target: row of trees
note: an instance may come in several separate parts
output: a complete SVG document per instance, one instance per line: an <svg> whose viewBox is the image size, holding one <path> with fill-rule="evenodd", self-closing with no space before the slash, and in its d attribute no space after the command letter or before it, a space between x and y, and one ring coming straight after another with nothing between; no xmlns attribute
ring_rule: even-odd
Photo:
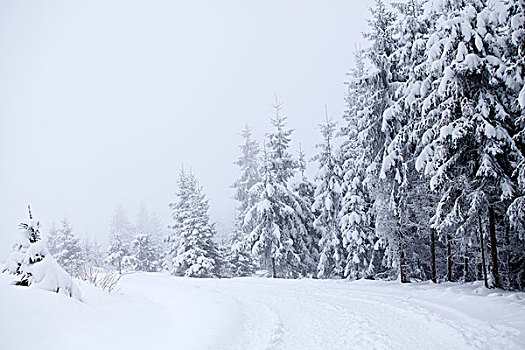
<svg viewBox="0 0 525 350"><path fill-rule="evenodd" d="M244 173L234 185L239 206L233 249L239 255L251 253L273 276L292 277L311 274L320 278L343 277L398 277L403 282L413 279L464 281L483 279L487 285L524 289L525 285L524 203L525 179L524 161L525 53L524 1L508 1L495 8L484 0L446 1L411 1L395 4L391 11L379 0L371 11L368 33L364 35L371 47L355 52L355 65L349 76L343 125L339 129L329 118L321 127L322 141L317 157L319 172L313 184L303 177L293 186L289 180L303 165L289 153L291 131L280 111L280 105L275 103L274 131L266 136L261 156L256 143L245 130L241 157L237 163ZM336 146L333 139L340 135L342 145Z"/></svg>
<svg viewBox="0 0 525 350"><path fill-rule="evenodd" d="M152 272L162 270L164 251L163 243L164 233L164 228L156 214L149 215L147 209L143 203L138 216L137 224L135 226L130 222L121 206L117 206L116 210L110 225L109 247L106 253L104 263L114 267L121 273L123 269L130 270Z"/></svg>
<svg viewBox="0 0 525 350"><path fill-rule="evenodd" d="M73 276L89 280L97 274L91 270L114 271L120 273L134 271L155 272L167 269L176 275L194 277L214 277L232 275L224 263L222 250L214 241L215 229L209 218L209 204L195 176L182 170L178 182L179 191L175 202L170 204L173 214L173 224L168 227L172 230L168 235L157 214L149 215L146 207L142 205L135 225L130 221L122 207L118 205L110 224L108 246L105 253L96 242L81 241L73 231L67 218L63 219L59 227L52 225L47 237L47 247L60 266Z"/></svg>
<svg viewBox="0 0 525 350"><path fill-rule="evenodd" d="M47 235L47 248L58 263L70 274L76 277L84 278L86 274L93 274L92 269L108 269L116 271L120 274L124 271L141 271L152 272L162 270L165 256L163 242L165 230L156 213L150 216L144 204L142 204L135 225L129 220L123 208L119 205L116 209L110 225L108 249L104 250L96 241L82 240L74 233L68 219L64 218L58 227L53 224Z"/></svg>

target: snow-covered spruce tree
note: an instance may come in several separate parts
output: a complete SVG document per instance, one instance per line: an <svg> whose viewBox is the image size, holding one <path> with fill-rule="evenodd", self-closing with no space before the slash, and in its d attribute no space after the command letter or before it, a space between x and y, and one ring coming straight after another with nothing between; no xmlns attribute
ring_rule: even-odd
<svg viewBox="0 0 525 350"><path fill-rule="evenodd" d="M509 131L510 120L497 70L501 67L501 46L498 40L496 19L487 1L474 0L460 2L444 1L428 10L436 23L435 29L426 42L427 58L424 66L426 77L421 88L424 98L421 109L423 128L420 135L424 145L415 166L430 177L430 187L441 195L433 225L450 246L452 240L466 241L460 234L475 230L475 227L466 227L460 223L466 212L477 212L488 218L491 259L491 273L496 286L500 285L497 248L498 234L502 227L504 211L515 191L511 176L515 160L519 158L519 151ZM480 204L479 200L470 200L466 198L484 198L486 211L480 212L481 208L460 207L459 203L470 202L470 206ZM452 279L452 259L449 255L448 280ZM447 226L456 228L443 230ZM466 188L472 189L468 194Z"/></svg>
<svg viewBox="0 0 525 350"><path fill-rule="evenodd" d="M506 229L505 238L505 258L507 281L508 288L514 289L525 290L525 202L525 167L523 159L518 172L519 189L520 195L513 200L507 211L509 225Z"/></svg>
<svg viewBox="0 0 525 350"><path fill-rule="evenodd" d="M119 203L115 209L114 215L110 224L110 232L111 234L119 236L124 243L128 244L132 242L137 233L137 230L128 218L124 209Z"/></svg>
<svg viewBox="0 0 525 350"><path fill-rule="evenodd" d="M262 180L251 188L251 193L255 196L256 201L248 210L244 221L246 225L254 227L247 240L251 248L253 255L258 258L260 267L271 272L272 277L295 277L297 271L296 267L300 260L293 248L293 241L290 237L289 226L291 226L289 221L294 219L299 221L299 217L292 218L296 212L285 203L282 198L288 195L288 190L281 184L276 183L270 171L269 156L265 146L264 149L264 158L262 172ZM294 259L293 263L288 262L290 258Z"/></svg>
<svg viewBox="0 0 525 350"><path fill-rule="evenodd" d="M26 256L26 254L31 244L35 244L40 241L40 223L36 220L33 219L30 207L28 205L29 214L29 218L28 222L23 222L19 224L19 232L12 247L12 250L6 261L5 270L12 274L23 275L24 271L22 269ZM22 280L17 283L27 285L27 280L23 281Z"/></svg>
<svg viewBox="0 0 525 350"><path fill-rule="evenodd" d="M246 125L241 134L243 142L239 147L241 151L241 155L235 162L241 171L241 176L236 180L232 186L235 190L234 199L238 201L239 204L237 208L239 220L243 222L242 217L246 210L254 201L253 197L250 193L250 188L262 179L259 172L260 165L259 162L259 146L257 141L253 139L250 128Z"/></svg>
<svg viewBox="0 0 525 350"><path fill-rule="evenodd" d="M80 291L76 284L64 269L61 268L47 249L46 244L41 238L40 233L40 225L38 221L33 219L30 207L28 205L29 213L29 221L19 224L19 231L11 252L6 262L5 271L18 276L18 280L14 284L22 286L32 286L46 290L64 294L78 300L82 300Z"/></svg>
<svg viewBox="0 0 525 350"><path fill-rule="evenodd" d="M333 140L336 129L336 124L326 116L326 122L320 125L323 142L318 145L320 153L313 158L319 162L319 170L316 179L316 187L312 209L317 214L313 225L320 233L321 238L319 242L319 246L320 256L317 269L317 277L321 278L344 277L345 257L340 225L341 197L341 180L340 175L341 171L338 161L335 157L333 147Z"/></svg>
<svg viewBox="0 0 525 350"><path fill-rule="evenodd" d="M248 241L248 235L253 229L249 223L244 224L244 217L247 211L253 204L256 198L250 193L250 189L261 180L259 169L259 146L257 141L252 139L251 132L247 124L242 133L243 142L240 146L241 152L241 156L234 162L241 169L241 176L236 180L232 186L235 190L234 199L238 201L238 205L236 209L237 214L235 224L233 236L229 245L229 250L226 258L231 276L248 276L255 272L256 266Z"/></svg>
<svg viewBox="0 0 525 350"><path fill-rule="evenodd" d="M287 258L290 271L295 270L293 273L288 272L287 276L306 276L312 272L316 260L315 251L310 251L309 236L311 227L307 224L312 219L309 211L303 211L303 201L294 193L289 184L299 165L297 161L289 152L289 150L293 129L287 129L287 118L281 113L282 105L275 96L275 102L273 106L275 112L271 122L274 128L274 132L267 133L268 159L269 170L277 190L275 194L281 198L279 199L285 206L279 214L278 220L280 229L283 234L291 240L292 247L294 254L288 256ZM291 209L289 213L285 212Z"/></svg>
<svg viewBox="0 0 525 350"><path fill-rule="evenodd" d="M84 257L84 268L87 269L95 267L103 267L104 253L101 246L98 243L96 239L91 240L87 238L83 238L81 246Z"/></svg>
<svg viewBox="0 0 525 350"><path fill-rule="evenodd" d="M50 230L50 236L48 242L48 246L58 264L70 274L74 276L78 275L79 269L85 264L85 257L80 244L80 239L74 235L70 224L66 217L61 221L61 228Z"/></svg>
<svg viewBox="0 0 525 350"><path fill-rule="evenodd" d="M504 1L505 5L499 16L500 26L504 29L502 34L505 43L504 60L506 70L501 74L511 96L508 101L509 113L513 116L514 140L521 151L522 156L525 155L525 1L519 0L517 1ZM513 174L518 184L516 195L507 211L508 218L510 227L506 226L505 241L505 266L507 278L507 284L509 288L525 290L525 231L525 157L521 158Z"/></svg>
<svg viewBox="0 0 525 350"><path fill-rule="evenodd" d="M132 260L136 271L153 272L158 271L161 265L159 260L158 251L149 234L139 234L132 243L131 249L132 251Z"/></svg>
<svg viewBox="0 0 525 350"><path fill-rule="evenodd" d="M300 174L300 180L291 184L292 190L298 198L298 202L301 208L301 218L306 230L305 242L306 246L306 251L309 252L309 261L305 262L307 266L307 275L316 277L319 257L319 242L321 239L320 233L314 226L315 214L312 210L312 206L314 202L315 186L307 177L305 173L307 165L306 156L300 145L299 144L298 158L298 162Z"/></svg>
<svg viewBox="0 0 525 350"><path fill-rule="evenodd" d="M351 278L362 278L373 274L372 254L375 241L371 209L372 209L368 187L365 182L366 170L370 162L366 155L367 146L362 138L366 139L366 133L360 134L364 129L359 120L367 115L368 108L364 103L369 92L366 82L367 72L365 65L365 58L363 50L357 49L354 53L354 61L355 67L349 72L348 90L345 99L346 109L343 117L344 123L340 131L343 141L339 151L342 165L341 196L341 205L340 220L342 239L345 251L344 275Z"/></svg>
<svg viewBox="0 0 525 350"><path fill-rule="evenodd" d="M47 247L50 253L53 255L58 252L58 248L57 246L59 242L58 242L57 238L59 234L59 229L54 222L51 225L50 229L48 230L47 239Z"/></svg>
<svg viewBox="0 0 525 350"><path fill-rule="evenodd" d="M122 206L118 205L116 208L110 227L110 240L109 245L104 262L109 265L118 270L119 274L121 274L123 270L133 267L131 248L130 246L134 235L134 228L127 217Z"/></svg>
<svg viewBox="0 0 525 350"><path fill-rule="evenodd" d="M131 245L131 249L134 260L134 268L139 271L145 271L150 272L157 271L162 268L164 257L163 258L164 245L163 241L165 234L157 214L150 215L143 201L142 202L137 216L136 227L137 236L136 236Z"/></svg>
<svg viewBox="0 0 525 350"><path fill-rule="evenodd" d="M356 110L358 130L358 139L361 144L365 145L363 157L366 165L364 183L367 187L372 208L370 217L377 238L372 253L370 268L376 275L383 269L387 269L386 276L398 275L399 270L397 265L398 247L396 240L398 235L396 219L390 201L392 189L391 183L380 180L380 169L386 146L390 143L396 127L395 123L385 120L384 112L391 105L393 94L392 73L397 68L392 63L392 55L395 49L394 30L393 23L395 19L394 13L388 10L382 0L377 0L375 7L370 10L372 17L369 21L369 31L363 35L372 44L365 52L366 57L371 63L371 67L359 81L363 93L359 98L358 110Z"/></svg>
<svg viewBox="0 0 525 350"><path fill-rule="evenodd" d="M435 244L430 244L430 252L421 245L421 241L433 241L434 231L428 227L429 211L433 204L433 196L428 194L427 183L419 179L419 175L415 168L415 153L421 150L418 137L414 137L414 128L420 120L421 86L425 76L421 67L426 60L425 45L431 25L424 13L421 1L413 0L404 3L392 4L396 11L396 21L392 23L392 35L396 43L389 58L391 79L390 84L392 93L382 116L382 130L385 134L385 146L381 162L379 177L384 187L390 192L388 197L381 196L384 216L391 222L391 232L384 237L388 244L387 255L389 262L396 267L401 281L406 282L409 278L424 279L429 274L432 279L436 281L435 266ZM422 256L428 257L427 261L422 260Z"/></svg>
<svg viewBox="0 0 525 350"><path fill-rule="evenodd" d="M124 243L122 237L116 234L112 234L110 238L110 242L106 254L104 261L105 264L109 265L118 271L119 274L121 274L124 269L132 267L131 253L130 249L129 244Z"/></svg>
<svg viewBox="0 0 525 350"><path fill-rule="evenodd" d="M498 73L502 75L506 86L510 89L512 95L509 107L511 111L517 115L517 121L523 124L523 112L525 109L525 0L502 0L504 6L498 14L499 26L503 49L504 65L501 65ZM517 133L518 138L523 140L524 136L524 129L520 128Z"/></svg>
<svg viewBox="0 0 525 350"><path fill-rule="evenodd" d="M151 234L152 228L151 218L144 202L141 202L139 212L136 219L136 229L135 229L137 236L143 235L147 235Z"/></svg>
<svg viewBox="0 0 525 350"><path fill-rule="evenodd" d="M247 237L243 236L241 230L236 230L228 245L225 248L226 255L227 273L229 277L240 277L251 276L256 271L257 267L256 262L247 243Z"/></svg>
<svg viewBox="0 0 525 350"><path fill-rule="evenodd" d="M149 219L150 219L150 232L154 241L162 241L166 235L166 225L164 225L158 215L155 211L153 211Z"/></svg>
<svg viewBox="0 0 525 350"><path fill-rule="evenodd" d="M169 247L169 256L172 262L172 273L179 276L196 277L215 277L218 273L220 258L218 250L213 240L215 232L214 225L210 223L208 202L197 180L193 174L181 170L178 181L179 192L177 193L178 201L170 204L174 222L171 227L172 232L167 239Z"/></svg>
<svg viewBox="0 0 525 350"><path fill-rule="evenodd" d="M150 227L151 239L155 247L156 247L159 263L160 264L159 269L165 269L169 270L171 265L169 261L168 252L168 245L165 239L166 237L166 231L167 225L163 224L160 218L157 213L153 211L149 218L150 223Z"/></svg>
<svg viewBox="0 0 525 350"><path fill-rule="evenodd" d="M272 277L291 278L307 274L309 268L308 263L314 260L307 250L306 236L307 232L303 222L300 202L295 194L288 188L288 180L292 177L297 166L296 162L291 156L288 151L292 130L286 128L286 119L280 112L281 106L277 101L274 105L275 115L271 120L275 132L267 134L268 144L264 150L264 159L262 169L262 180L251 188L250 192L256 199L255 203L248 209L243 224L254 227L248 237L248 242L252 248L252 253L259 258L260 266L271 272Z"/></svg>

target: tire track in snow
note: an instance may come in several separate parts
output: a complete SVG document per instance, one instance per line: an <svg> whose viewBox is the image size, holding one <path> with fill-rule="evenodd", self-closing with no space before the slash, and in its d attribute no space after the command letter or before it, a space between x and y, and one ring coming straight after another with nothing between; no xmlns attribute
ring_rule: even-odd
<svg viewBox="0 0 525 350"><path fill-rule="evenodd" d="M323 297L329 296L340 300L342 304L351 300L374 305L381 305L385 313L389 309L389 317L398 319L395 314L406 315L397 320L406 326L405 333L408 338L418 333L408 332L417 322L406 323L407 318L417 315L423 317L427 325L432 328L433 333L422 333L427 337L436 333L436 327L450 338L453 333L457 336L461 336L463 340L462 344L455 342L449 345L457 349L522 349L508 339L521 333L513 328L504 326L496 327L480 320L467 315L450 307L418 299L411 296L400 296L389 294L363 292L351 290L348 297L339 294L321 293ZM441 342L448 339L443 337L432 342L436 348L442 347ZM381 315L373 318L375 322L381 319ZM443 318L443 312L452 317ZM436 309L443 310L440 314L436 313ZM447 327L454 332L447 331L445 327ZM395 332L390 332L389 340L391 335ZM362 296L356 298L356 294Z"/></svg>
<svg viewBox="0 0 525 350"><path fill-rule="evenodd" d="M220 291L238 300L245 312L245 333L240 335L240 345L237 349L336 349L382 349L387 348L390 342L386 334L377 329L369 319L363 318L361 314L339 305L340 301L333 302L318 300L317 296L307 290L286 290L276 289L254 290L248 286L244 286L247 291L237 287L233 292ZM268 318L268 313L274 316Z"/></svg>
<svg viewBox="0 0 525 350"><path fill-rule="evenodd" d="M331 292L328 285L323 285L321 289L310 290L312 285L307 284L302 288L284 281L275 281L279 284L272 287L273 281L246 281L235 280L220 284L220 291L239 300L242 308L246 310L247 322L252 330L239 337L255 341L245 343L245 349L382 349L402 349L411 348L440 349L444 348L465 349L475 349L494 348L495 343L500 348L513 348L505 340L507 334L515 336L517 332L512 329L496 328L461 313L444 307L446 317L440 312L436 312L436 305L406 296L376 293L368 291L364 292L339 288ZM270 321L264 317L264 313L271 314ZM256 333L265 335L253 338ZM253 303L257 306L254 311Z"/></svg>

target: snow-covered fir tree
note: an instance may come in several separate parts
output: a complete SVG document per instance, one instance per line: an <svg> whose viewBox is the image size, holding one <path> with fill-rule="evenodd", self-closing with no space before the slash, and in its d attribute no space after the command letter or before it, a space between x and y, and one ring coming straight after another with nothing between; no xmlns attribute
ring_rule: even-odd
<svg viewBox="0 0 525 350"><path fill-rule="evenodd" d="M59 227L57 227L55 223L54 221L48 231L47 238L47 245L49 252L53 255L58 252L59 248L57 246L59 242L57 240L59 233Z"/></svg>
<svg viewBox="0 0 525 350"><path fill-rule="evenodd" d="M260 165L259 160L260 154L258 142L252 138L252 134L250 128L246 125L241 134L243 142L239 147L241 151L241 154L235 163L239 168L241 172L241 176L236 180L232 186L235 190L234 199L238 201L237 213L240 218L242 217L248 207L252 204L254 200L250 193L251 187L261 180L259 169Z"/></svg>
<svg viewBox="0 0 525 350"><path fill-rule="evenodd" d="M171 272L176 275L191 277L217 277L221 260L217 246L213 240L215 233L214 225L210 223L209 212L209 205L205 195L195 176L191 173L181 170L178 181L177 201L169 204L172 211L173 224L171 226L172 232L167 239L169 255L172 265Z"/></svg>
<svg viewBox="0 0 525 350"><path fill-rule="evenodd" d="M72 275L77 275L80 269L85 264L85 256L80 244L80 239L74 235L72 228L67 218L66 217L62 220L60 228L53 228L49 231L48 246L49 250L59 265Z"/></svg>
<svg viewBox="0 0 525 350"><path fill-rule="evenodd" d="M365 181L368 164L366 154L366 132L359 120L367 115L366 98L368 91L366 82L367 72L365 64L365 56L363 50L356 49L354 53L354 67L349 74L348 91L345 99L346 109L343 118L345 122L341 129L340 134L344 139L339 151L342 165L341 194L341 204L340 221L343 245L346 251L345 258L344 275L353 278L361 278L373 273L373 264L371 264L375 239L371 212L372 206L367 185Z"/></svg>
<svg viewBox="0 0 525 350"><path fill-rule="evenodd" d="M301 219L306 229L305 242L305 250L309 254L305 256L309 259L306 263L306 274L309 276L316 276L319 257L319 243L321 239L320 232L314 227L315 213L311 210L315 199L315 184L310 181L306 175L307 161L305 152L302 150L301 145L299 145L298 156L298 167L300 174L300 180L291 184L291 188L297 197L301 210Z"/></svg>
<svg viewBox="0 0 525 350"><path fill-rule="evenodd" d="M515 1L504 1L504 8L499 14L499 23L503 29L502 34L505 45L503 55L506 69L501 74L510 95L508 103L509 113L512 117L514 130L513 138L522 155L521 160L516 160L516 166L513 174L517 184L516 192L511 204L507 210L507 214L510 227L506 227L504 260L506 265L507 283L508 287L523 290L525 286L525 258L522 253L525 249L525 156L525 118L525 1L521 0Z"/></svg>
<svg viewBox="0 0 525 350"><path fill-rule="evenodd" d="M167 227L162 221L156 211L153 211L151 215L150 216L150 227L151 231L150 232L154 241L156 241L160 242L165 238L166 234L166 227Z"/></svg>
<svg viewBox="0 0 525 350"><path fill-rule="evenodd" d="M122 237L114 234L111 234L109 246L107 250L105 260L104 258L104 263L114 268L121 274L124 269L128 268L132 268L133 263L129 244L124 243Z"/></svg>
<svg viewBox="0 0 525 350"><path fill-rule="evenodd" d="M102 248L100 244L98 243L96 238L92 239L85 237L81 242L81 246L84 257L84 268L97 267L102 267L105 253Z"/></svg>
<svg viewBox="0 0 525 350"><path fill-rule="evenodd" d="M316 215L314 226L321 236L319 243L319 253L320 255L317 270L317 276L320 278L328 278L337 276L343 277L344 273L345 257L340 224L341 200L341 171L338 159L336 159L333 148L334 139L336 130L336 124L326 115L326 121L320 127L323 142L318 145L320 152L314 159L318 161L319 165L319 171L316 178L316 186L312 208Z"/></svg>
<svg viewBox="0 0 525 350"><path fill-rule="evenodd" d="M369 31L363 35L370 43L370 47L362 52L357 51L355 71L351 72L347 102L348 109L342 133L344 139L342 151L344 177L343 196L342 229L345 233L345 244L347 249L344 266L349 276L362 277L368 273L377 274L386 268L396 275L395 262L398 249L397 244L391 244L397 235L395 215L390 204L392 188L389 183L385 183L381 177L381 166L386 147L391 140L398 125L389 116L384 114L392 102L393 94L393 72L397 69L393 64L392 56L396 47L393 24L396 18L395 13L387 9L383 1L377 0L374 7L370 9ZM351 214L354 220L359 217L366 220L360 222L349 219ZM360 229L350 230L355 224L361 225ZM371 223L362 225L367 219ZM374 241L374 249L370 248ZM351 204L353 200L357 205Z"/></svg>
<svg viewBox="0 0 525 350"><path fill-rule="evenodd" d="M151 240L157 252L159 264L160 264L159 269L169 269L170 263L169 263L167 243L165 240L166 236L166 231L167 225L163 223L156 211L152 211L149 217L150 229Z"/></svg>
<svg viewBox="0 0 525 350"><path fill-rule="evenodd" d="M389 58L391 79L390 84L392 91L390 98L383 113L382 130L385 134L385 147L381 161L380 182L387 191L383 191L383 195L378 203L383 210L380 214L386 219L388 234L382 236L387 245L386 255L387 265L391 264L402 282L407 282L409 277L419 278L422 273L420 256L428 254L413 249L412 239L425 239L422 227L427 227L427 239L433 232L428 226L428 210L424 216L409 209L420 205L421 213L425 212L423 200L431 200L420 194L427 192L427 183L419 180L419 176L414 166L418 139L413 137L413 127L419 120L420 114L418 107L421 101L420 87L424 75L420 68L425 60L425 40L428 36L430 24L423 12L422 2L415 0L411 0L405 3L392 4L396 11L396 20L391 25L392 35L396 43ZM419 223L415 218L423 220Z"/></svg>
<svg viewBox="0 0 525 350"><path fill-rule="evenodd" d="M122 205L118 204L115 209L110 225L110 233L113 235L119 236L124 243L128 244L133 240L137 233L136 227L132 224L127 215Z"/></svg>
<svg viewBox="0 0 525 350"><path fill-rule="evenodd" d="M159 259L158 249L152 241L150 234L139 234L132 243L131 247L131 251L132 261L135 270L140 271L149 272L153 272L158 271L161 266Z"/></svg>
<svg viewBox="0 0 525 350"><path fill-rule="evenodd" d="M31 244L35 244L41 240L40 227L39 221L33 219L30 207L28 205L29 215L29 221L20 223L19 228L19 232L12 247L12 250L6 261L5 270L13 274L20 275L24 274L22 267L26 259L26 254ZM22 278L18 283L27 285L27 278L25 282Z"/></svg>
<svg viewBox="0 0 525 350"><path fill-rule="evenodd" d="M135 230L131 223L128 219L122 206L118 205L115 210L115 213L112 219L110 227L110 236L109 245L104 262L114 268L121 274L123 270L133 267L131 248L131 243L134 236Z"/></svg>
<svg viewBox="0 0 525 350"><path fill-rule="evenodd" d="M226 254L227 272L228 276L235 277L251 276L257 270L257 264L249 248L246 237L242 235L242 231L236 230L228 245L226 247Z"/></svg>
<svg viewBox="0 0 525 350"><path fill-rule="evenodd" d="M274 105L274 115L271 121L274 131L267 134L268 169L276 189L283 190L279 199L285 206L279 215L280 229L284 231L291 241L295 256L288 256L289 264L294 265L298 256L299 260L295 273L304 276L314 273L315 265L318 258L315 239L316 232L313 228L311 208L306 207L307 203L293 189L292 178L300 169L304 177L304 170L305 162L301 165L289 152L293 129L287 129L287 118L281 113L282 105L278 100L276 95ZM279 196L278 190L275 195Z"/></svg>
<svg viewBox="0 0 525 350"><path fill-rule="evenodd" d="M142 271L156 271L162 268L164 264L164 241L165 233L159 218L155 212L151 216L146 206L142 201L138 214L136 224L136 229L137 235L131 245L132 254L134 258L135 269Z"/></svg>
<svg viewBox="0 0 525 350"><path fill-rule="evenodd" d="M308 233L303 222L300 201L288 186L288 181L294 173L297 166L296 162L288 152L292 130L286 128L286 118L281 113L281 105L276 101L274 105L275 114L271 121L274 128L274 132L267 134L268 142L265 146L261 181L251 188L250 193L257 201L248 209L244 219L244 224L254 228L248 236L248 242L252 248L252 253L259 258L260 266L269 271L273 277L293 277L306 274L309 269L309 262L313 260L311 253L307 251L306 237Z"/></svg>
<svg viewBox="0 0 525 350"><path fill-rule="evenodd" d="M149 214L146 206L144 202L141 202L139 211L136 222L135 229L137 236L151 234L152 229L152 225L151 218Z"/></svg>
<svg viewBox="0 0 525 350"><path fill-rule="evenodd" d="M240 145L241 155L234 163L241 169L241 176L236 180L232 186L235 190L234 198L238 203L236 210L237 214L235 224L233 236L229 245L229 250L226 257L231 275L236 276L249 276L256 270L256 263L251 252L251 248L248 243L248 234L254 229L248 224L244 225L244 217L247 211L253 204L256 198L250 193L250 189L261 180L259 169L259 146L257 141L252 139L251 131L247 124L241 134L244 142Z"/></svg>
<svg viewBox="0 0 525 350"><path fill-rule="evenodd" d="M254 228L248 236L247 240L251 248L253 255L259 259L259 265L264 269L271 271L272 277L287 277L295 272L294 266L290 266L288 259L292 256L296 265L300 259L294 252L291 239L284 234L289 234L288 230L282 230L287 228L288 215L293 214L293 210L280 200L287 194L287 190L280 184L275 183L270 172L269 156L265 146L262 176L262 180L251 188L251 193L255 196L256 201L248 210L244 221L246 225Z"/></svg>

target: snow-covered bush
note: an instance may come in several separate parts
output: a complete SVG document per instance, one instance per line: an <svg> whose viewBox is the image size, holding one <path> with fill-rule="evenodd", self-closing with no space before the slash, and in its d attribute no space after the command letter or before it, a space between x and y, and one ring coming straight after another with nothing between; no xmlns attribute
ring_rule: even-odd
<svg viewBox="0 0 525 350"><path fill-rule="evenodd" d="M30 219L26 222L19 224L19 232L15 241L12 252L7 259L5 270L19 277L15 284L17 285L34 287L67 295L81 301L81 294L79 288L68 273L58 265L56 261L47 249L45 242L40 239L40 226L37 220L32 219L31 211L29 211Z"/></svg>

